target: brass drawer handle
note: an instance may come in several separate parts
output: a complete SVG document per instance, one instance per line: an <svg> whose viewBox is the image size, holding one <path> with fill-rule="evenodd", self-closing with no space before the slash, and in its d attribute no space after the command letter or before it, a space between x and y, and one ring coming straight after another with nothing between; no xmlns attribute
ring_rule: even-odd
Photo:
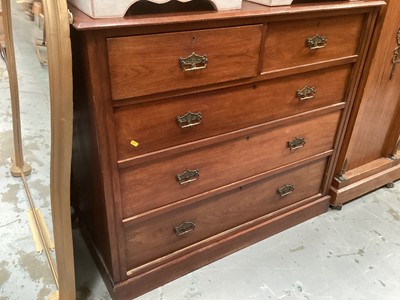
<svg viewBox="0 0 400 300"><path fill-rule="evenodd" d="M182 116L177 116L177 120L178 124L181 128L185 128L195 126L200 124L202 120L202 114L201 112L195 113L189 112Z"/></svg>
<svg viewBox="0 0 400 300"><path fill-rule="evenodd" d="M285 185L278 189L277 191L281 198L287 196L292 193L294 192L294 185L290 184L285 184Z"/></svg>
<svg viewBox="0 0 400 300"><path fill-rule="evenodd" d="M178 183L181 185L189 183L195 181L199 178L200 174L199 170L198 169L192 170L187 169L187 170L180 174L175 175L177 176Z"/></svg>
<svg viewBox="0 0 400 300"><path fill-rule="evenodd" d="M296 94L300 102L301 101L302 101L314 98L316 94L317 91L315 87L313 86L305 86L305 87L299 90L297 90Z"/></svg>
<svg viewBox="0 0 400 300"><path fill-rule="evenodd" d="M292 150L295 150L304 147L306 142L304 137L297 137L292 140L288 142L288 146L292 152Z"/></svg>
<svg viewBox="0 0 400 300"><path fill-rule="evenodd" d="M199 70L204 69L207 67L208 62L207 55L202 55L204 56L199 55L194 52L192 54L187 57L184 58L180 57L179 60L182 70L186 72L189 71L195 71Z"/></svg>
<svg viewBox="0 0 400 300"><path fill-rule="evenodd" d="M311 50L315 50L320 49L326 47L327 43L327 39L325 35L318 35L318 34L312 37L308 37L306 40L306 46Z"/></svg>
<svg viewBox="0 0 400 300"><path fill-rule="evenodd" d="M184 222L178 226L174 227L175 232L177 236L182 236L187 234L195 230L196 226L196 224L192 221L186 221Z"/></svg>

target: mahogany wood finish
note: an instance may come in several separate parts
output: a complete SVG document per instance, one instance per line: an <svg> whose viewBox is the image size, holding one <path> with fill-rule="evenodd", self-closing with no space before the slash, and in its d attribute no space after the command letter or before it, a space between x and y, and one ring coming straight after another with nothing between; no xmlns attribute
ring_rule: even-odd
<svg viewBox="0 0 400 300"><path fill-rule="evenodd" d="M283 23L277 22L273 22L268 25L268 31L265 43L265 55L262 70L263 74L265 72L298 66L331 59L350 56L357 55L359 45L358 43L365 20L365 15L345 15L345 16L325 18L327 17L303 20L297 20ZM311 49L308 47L304 47L307 39L317 35L324 36L327 40L326 45L320 49Z"/></svg>
<svg viewBox="0 0 400 300"><path fill-rule="evenodd" d="M194 87L207 84L255 76L257 72L258 59L262 30L262 25L248 26L183 32L115 38L109 38L107 42L108 46L108 55L112 93L113 100L134 97L171 90ZM208 61L207 65L204 69L195 71L183 71L178 59L190 56L193 52L201 56L206 56Z"/></svg>
<svg viewBox="0 0 400 300"><path fill-rule="evenodd" d="M152 270L145 269L134 276L134 272L128 272L129 277L125 283L115 285L115 299L131 299L132 295L140 295L165 283L166 279L171 280L179 277L216 260L257 242L327 211L328 207L329 197L319 197L309 199L305 199L295 208L292 207L288 210L280 210L276 213L269 214L252 222L247 223L233 231L231 235L209 243L200 251L195 251L186 253L179 258L166 263L161 267L155 268Z"/></svg>
<svg viewBox="0 0 400 300"><path fill-rule="evenodd" d="M338 195L342 199L346 199L347 201L352 200L366 193L393 181L400 178L400 164L396 163L392 163L387 166L386 162L379 161L384 166L382 171L375 172L371 172L371 175L367 176L364 175L362 179L356 180L346 186L340 188L340 191L333 187L332 186L332 191ZM369 167L367 163L365 167ZM400 153L397 153L398 156ZM335 202L332 203L335 205Z"/></svg>
<svg viewBox="0 0 400 300"><path fill-rule="evenodd" d="M127 264L129 269L136 267L172 253L190 245L255 219L304 199L311 197L319 193L326 164L326 159L313 162L302 167L250 184L187 206L181 209L169 212L162 216L150 216L138 219L133 222L126 223L126 248L128 260ZM184 221L193 221L196 225L195 230L183 236L177 236L173 229ZM286 196L280 197L277 190L286 184L294 185L294 191ZM148 236L152 237L150 242ZM307 177L302 175L307 173Z"/></svg>
<svg viewBox="0 0 400 300"><path fill-rule="evenodd" d="M137 15L119 19L93 20L71 7L75 20L71 31L74 63L74 116L73 179L75 196L79 204L83 231L114 299L130 299L221 257L326 211L330 201L328 193L349 113L356 92L378 12L384 1L358 1L354 2L303 4L273 8L245 2L241 10L221 12L203 12ZM205 69L183 72L178 59L194 52L199 55L207 54L208 64ZM306 48L305 38L316 34L321 27L329 33L328 46L317 51ZM186 128L178 127L177 117L188 113L202 113L200 124ZM186 170L198 170L197 180L180 185L176 176ZM308 100L299 100L298 91L308 86L316 89L316 94ZM295 190L281 198L277 192L286 184L292 184ZM177 236L175 227L184 224L188 233ZM288 49L298 49L303 54L297 58L288 53ZM292 33L292 29L306 34L300 38Z"/></svg>
<svg viewBox="0 0 400 300"><path fill-rule="evenodd" d="M282 118L325 107L346 101L347 84L352 70L351 65L345 65L320 70L307 74L299 74L288 77L284 81L278 79L192 95L158 101L156 106L153 102L124 107L115 110L115 121L118 156L119 160L137 157L142 154L194 141ZM182 116L189 112L202 114L201 124L188 128L179 128L176 116ZM299 100L296 92L307 86L316 87L316 93L313 99ZM134 147L129 143L133 139L140 143L138 147Z"/></svg>
<svg viewBox="0 0 400 300"><path fill-rule="evenodd" d="M399 179L397 168L399 161L397 154L400 131L400 70L397 68L392 79L390 79L392 68L392 60L396 47L400 46L397 42L396 36L400 28L400 1L387 1L387 7L382 11L374 38L376 51L371 51L369 58L369 72L365 71L363 81L365 88L359 90L346 134L345 141L342 147L339 160L336 169L336 176L332 184L332 205L338 206L372 190L395 180Z"/></svg>
<svg viewBox="0 0 400 300"><path fill-rule="evenodd" d="M214 189L248 177L328 151L332 149L340 114L340 110L335 112L315 119L307 120L258 134L244 137L231 142L227 142L183 154L173 158L156 161L152 163L121 169L120 174L122 205L124 218L157 208L201 193L210 192ZM176 176L187 169L199 169L200 175L198 180L182 185L177 182ZM290 150L287 143L297 137L305 138L305 146L296 150Z"/></svg>

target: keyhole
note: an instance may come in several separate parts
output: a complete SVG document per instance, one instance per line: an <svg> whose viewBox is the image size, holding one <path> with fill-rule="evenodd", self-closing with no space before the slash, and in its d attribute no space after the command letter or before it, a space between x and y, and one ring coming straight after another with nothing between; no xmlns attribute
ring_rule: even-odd
<svg viewBox="0 0 400 300"><path fill-rule="evenodd" d="M196 37L194 35L192 38L192 43L196 43Z"/></svg>

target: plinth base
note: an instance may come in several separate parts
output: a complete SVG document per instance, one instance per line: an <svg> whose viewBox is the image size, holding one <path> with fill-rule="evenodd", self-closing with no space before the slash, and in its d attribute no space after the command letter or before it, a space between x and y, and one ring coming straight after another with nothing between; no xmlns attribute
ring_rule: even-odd
<svg viewBox="0 0 400 300"><path fill-rule="evenodd" d="M13 163L12 168L11 166L10 173L11 173L13 177L19 177L23 176L20 174L22 173L26 176L30 175L32 170L31 166L27 164L24 164L22 168L15 165L17 164Z"/></svg>

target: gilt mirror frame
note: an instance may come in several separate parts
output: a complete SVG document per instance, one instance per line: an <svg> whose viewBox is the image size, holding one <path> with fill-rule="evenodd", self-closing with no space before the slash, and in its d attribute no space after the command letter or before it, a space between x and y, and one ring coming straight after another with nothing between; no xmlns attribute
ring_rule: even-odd
<svg viewBox="0 0 400 300"><path fill-rule="evenodd" d="M72 64L70 34L70 19L66 0L43 0L46 35L48 54L48 64L51 110L51 147L50 170L50 193L57 268L59 287L59 300L71 300L76 298L73 246L70 207L70 181L72 146L73 106L72 99Z"/></svg>

